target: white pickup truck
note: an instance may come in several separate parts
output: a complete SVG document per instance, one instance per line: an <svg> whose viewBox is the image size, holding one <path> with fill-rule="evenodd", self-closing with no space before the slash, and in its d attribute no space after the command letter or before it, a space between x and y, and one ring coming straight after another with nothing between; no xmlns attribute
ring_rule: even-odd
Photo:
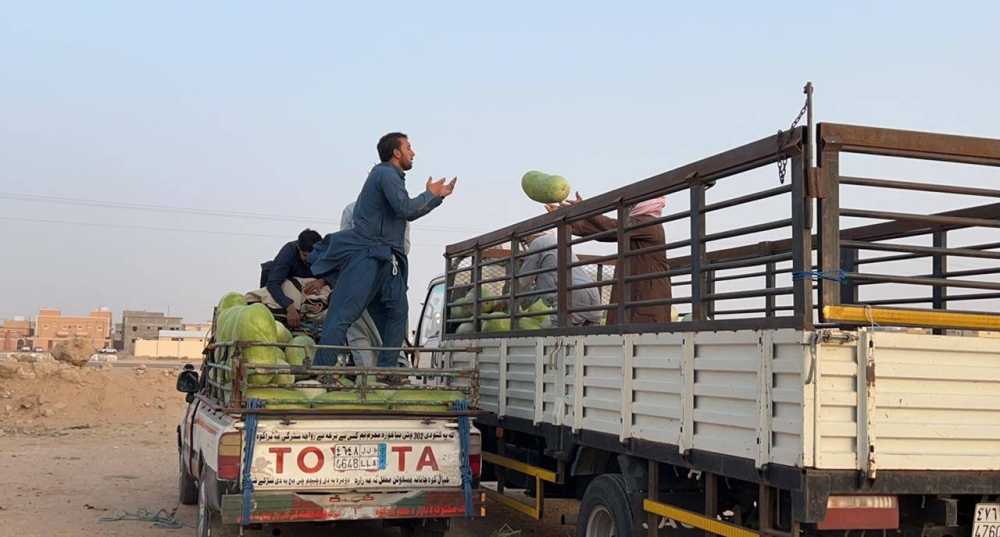
<svg viewBox="0 0 1000 537"><path fill-rule="evenodd" d="M221 523L242 528L302 522L381 520L400 527L405 535L445 535L451 518L484 516L484 497L477 482L481 465L479 432L468 425L470 412L446 411L311 408L298 410L250 409L241 389L251 368L241 364L233 369L232 396L228 404L212 396L211 381L205 373L211 361L207 359L200 376L190 365L178 377L177 390L187 393L188 404L177 428L180 502L199 506L198 537L209 536ZM433 374L461 376L461 371L438 371ZM430 372L413 369L411 380ZM314 370L301 365L300 373ZM433 389L448 389L445 382Z"/></svg>

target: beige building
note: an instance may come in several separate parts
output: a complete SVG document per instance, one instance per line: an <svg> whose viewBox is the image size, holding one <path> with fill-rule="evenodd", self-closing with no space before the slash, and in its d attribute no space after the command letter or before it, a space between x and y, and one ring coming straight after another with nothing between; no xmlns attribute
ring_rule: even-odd
<svg viewBox="0 0 1000 537"><path fill-rule="evenodd" d="M160 330L157 339L137 339L133 345L133 356L140 358L164 358L187 359L200 359L206 343L207 333L202 331Z"/></svg>
<svg viewBox="0 0 1000 537"><path fill-rule="evenodd" d="M135 343L140 340L158 340L158 333L163 330L174 330L179 331L183 330L183 322L181 317L169 317L161 312L155 312L131 310L124 310L121 331L122 338L121 347L125 354L137 356L134 347Z"/></svg>
<svg viewBox="0 0 1000 537"><path fill-rule="evenodd" d="M35 328L32 340L31 346L40 347L46 351L50 351L61 341L78 338L87 342L99 349L111 346L112 312L105 308L89 312L89 316L63 316L60 309L41 309L35 321Z"/></svg>
<svg viewBox="0 0 1000 537"><path fill-rule="evenodd" d="M0 351L17 351L24 347L31 346L31 325L30 321L23 317L15 317L14 319L4 320L0 326Z"/></svg>

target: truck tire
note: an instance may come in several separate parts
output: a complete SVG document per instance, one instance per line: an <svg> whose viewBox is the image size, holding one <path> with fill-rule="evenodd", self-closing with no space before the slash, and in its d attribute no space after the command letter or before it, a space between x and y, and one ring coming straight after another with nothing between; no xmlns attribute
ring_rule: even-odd
<svg viewBox="0 0 1000 537"><path fill-rule="evenodd" d="M585 492L579 510L577 522L577 537L634 537L634 526L632 510L626 490L624 478L619 474L605 474L597 477L590 483Z"/></svg>
<svg viewBox="0 0 1000 537"><path fill-rule="evenodd" d="M205 479L198 480L198 516L196 530L196 537L210 537L213 535L218 535L221 527L221 523L218 519L218 514L213 511L209 505L208 499L207 484ZM203 477L208 473L203 470L201 474Z"/></svg>
<svg viewBox="0 0 1000 537"><path fill-rule="evenodd" d="M199 492L197 483L188 471L183 461L183 457L179 452L179 469L178 473L179 487L179 500L182 505L198 505Z"/></svg>

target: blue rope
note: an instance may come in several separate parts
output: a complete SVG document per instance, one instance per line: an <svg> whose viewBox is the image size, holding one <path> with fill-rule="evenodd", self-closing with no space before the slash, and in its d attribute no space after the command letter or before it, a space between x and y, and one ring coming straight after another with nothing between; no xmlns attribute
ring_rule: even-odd
<svg viewBox="0 0 1000 537"><path fill-rule="evenodd" d="M792 274L793 281L810 280L818 280L823 279L835 281L842 283L847 283L848 281L845 270L840 269L822 272L804 271L794 271Z"/></svg>
<svg viewBox="0 0 1000 537"><path fill-rule="evenodd" d="M250 524L251 512L251 497L253 490L253 484L251 480L251 470L259 415L256 413L247 413L245 420L245 447L243 465L242 491L243 495L241 526L247 526ZM249 398L246 403L246 409L259 409L265 406L263 402L255 398Z"/></svg>
<svg viewBox="0 0 1000 537"><path fill-rule="evenodd" d="M458 418L461 449L461 469L465 499L465 517L471 519L474 515L473 511L474 507L473 503L472 484L473 477L470 462L470 441L471 431L470 420L468 416L462 416ZM454 410L459 411L466 411L470 408L465 400L454 402Z"/></svg>

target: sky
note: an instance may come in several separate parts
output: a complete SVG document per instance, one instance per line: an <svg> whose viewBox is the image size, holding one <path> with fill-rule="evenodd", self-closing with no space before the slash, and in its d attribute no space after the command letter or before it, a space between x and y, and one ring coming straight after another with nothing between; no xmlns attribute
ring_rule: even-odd
<svg viewBox="0 0 1000 537"><path fill-rule="evenodd" d="M805 81L815 84L817 120L1000 138L1000 111L993 99L1000 75L993 66L1000 51L995 25L1000 4L988 2L697 2L515 2L351 2L3 2L0 20L0 256L0 318L36 315L39 308L59 308L71 315L99 308L167 311L193 322L208 319L220 295L257 288L260 266L307 225L325 234L338 228L342 207L354 200L376 157L375 144L383 133L399 130L409 135L417 156L407 182L412 196L422 191L427 177L459 177L455 195L413 226L409 282L413 321L429 280L444 270L444 246L537 215L543 209L520 192L520 176L530 168L563 175L585 196L595 195L786 129L801 106ZM969 171L969 184L995 187L998 171ZM905 167L863 162L858 167L888 177ZM859 198L880 207L899 200ZM712 195L739 194L746 186L739 186ZM712 226L736 226L739 216Z"/></svg>

